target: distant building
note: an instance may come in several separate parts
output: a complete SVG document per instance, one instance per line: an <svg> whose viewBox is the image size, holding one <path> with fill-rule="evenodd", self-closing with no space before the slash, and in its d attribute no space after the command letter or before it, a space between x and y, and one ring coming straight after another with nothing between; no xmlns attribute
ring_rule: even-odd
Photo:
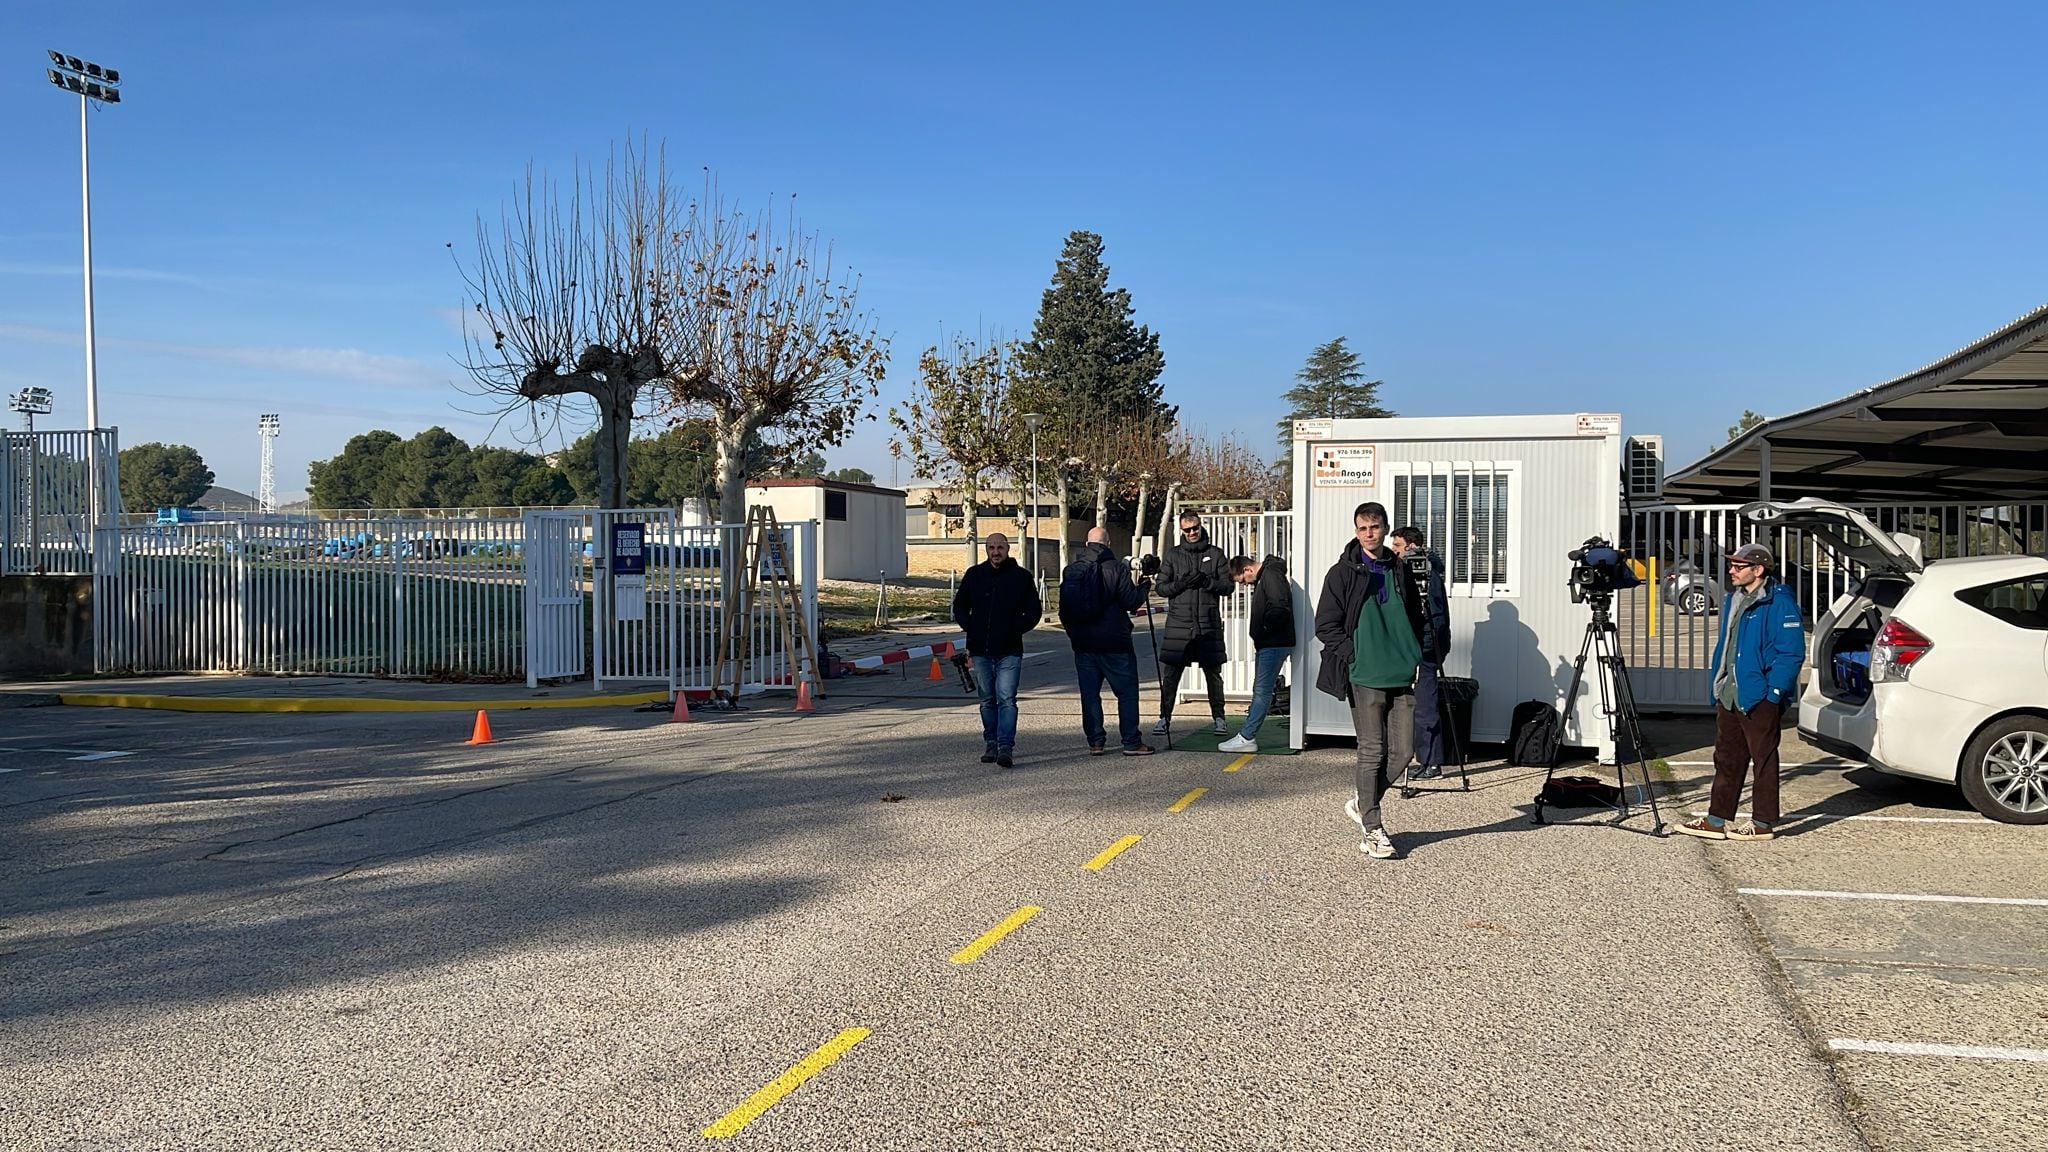
<svg viewBox="0 0 2048 1152"><path fill-rule="evenodd" d="M909 571L905 542L905 492L869 485L812 478L762 478L747 482L747 504L771 506L780 522L818 520L818 573L821 578L872 581L881 576L897 580Z"/></svg>

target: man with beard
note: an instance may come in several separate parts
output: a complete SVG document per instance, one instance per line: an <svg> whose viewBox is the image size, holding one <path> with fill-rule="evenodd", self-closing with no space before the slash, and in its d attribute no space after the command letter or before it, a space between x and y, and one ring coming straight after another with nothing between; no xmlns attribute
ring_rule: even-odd
<svg viewBox="0 0 2048 1152"><path fill-rule="evenodd" d="M1198 514L1184 513L1179 517L1180 541L1162 554L1156 592L1168 601L1167 619L1158 655L1162 667L1160 718L1153 729L1153 734L1168 734L1181 676L1189 664L1200 665L1205 677L1214 734L1225 737L1230 732L1224 717L1224 695L1221 667L1226 658L1219 599L1234 590L1226 554L1211 542Z"/></svg>
<svg viewBox="0 0 2048 1152"><path fill-rule="evenodd" d="M993 532L986 540L987 560L969 569L960 582L953 603L953 619L965 634L980 699L984 746L981 762L1011 768L1017 721L1017 694L1021 676L1024 634L1037 626L1044 612L1033 577L1010 558L1007 536Z"/></svg>

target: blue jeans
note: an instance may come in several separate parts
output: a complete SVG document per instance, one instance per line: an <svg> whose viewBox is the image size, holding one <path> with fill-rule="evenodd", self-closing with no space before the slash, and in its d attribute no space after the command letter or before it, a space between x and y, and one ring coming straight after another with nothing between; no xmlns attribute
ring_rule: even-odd
<svg viewBox="0 0 2048 1152"><path fill-rule="evenodd" d="M1253 694L1246 720L1240 734L1244 739L1256 741L1260 728L1269 714L1275 697L1278 673L1287 663L1295 651L1292 646L1259 649L1256 654L1256 661Z"/></svg>
<svg viewBox="0 0 2048 1152"><path fill-rule="evenodd" d="M1106 747L1105 720L1099 693L1105 680L1117 699L1120 742L1124 749L1134 749L1140 746L1138 685L1136 659L1132 652L1110 653L1092 653L1075 651L1074 656L1079 683L1084 734L1091 748Z"/></svg>
<svg viewBox="0 0 2048 1152"><path fill-rule="evenodd" d="M1001 749L1013 748L1017 721L1017 698L1022 666L1022 654L1013 654L999 657L975 655L971 657L979 697L984 743Z"/></svg>
<svg viewBox="0 0 2048 1152"><path fill-rule="evenodd" d="M1423 662L1419 668L1415 687L1414 720L1414 752L1417 765L1426 768L1442 767L1449 761L1445 735L1440 681L1441 667L1437 663Z"/></svg>

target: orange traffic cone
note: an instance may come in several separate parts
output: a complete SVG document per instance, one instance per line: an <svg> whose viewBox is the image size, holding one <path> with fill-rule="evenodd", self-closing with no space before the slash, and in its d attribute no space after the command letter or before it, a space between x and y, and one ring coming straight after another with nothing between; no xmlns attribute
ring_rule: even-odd
<svg viewBox="0 0 2048 1152"><path fill-rule="evenodd" d="M935 656L932 660L927 678L928 681L943 681L945 678L942 671L940 659Z"/></svg>
<svg viewBox="0 0 2048 1152"><path fill-rule="evenodd" d="M812 699L809 678L799 678L796 701L793 711L802 713L807 712L813 712L815 708Z"/></svg>
<svg viewBox="0 0 2048 1152"><path fill-rule="evenodd" d="M465 744L472 745L489 744L493 742L491 730L486 711L480 708L477 713L472 736Z"/></svg>
<svg viewBox="0 0 2048 1152"><path fill-rule="evenodd" d="M686 693L679 688L676 693L671 723L688 723L693 722L687 703Z"/></svg>

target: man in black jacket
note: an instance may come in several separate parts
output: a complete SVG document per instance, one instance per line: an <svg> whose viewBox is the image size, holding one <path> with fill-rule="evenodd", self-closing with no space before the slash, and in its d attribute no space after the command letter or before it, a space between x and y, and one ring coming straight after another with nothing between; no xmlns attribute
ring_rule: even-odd
<svg viewBox="0 0 2048 1152"><path fill-rule="evenodd" d="M1287 665L1294 651L1296 628L1290 584L1282 557L1269 555L1259 562L1243 556L1233 558L1229 564L1235 583L1252 586L1249 627L1256 654L1253 696L1241 733L1219 745L1220 752L1257 752L1259 731L1269 713L1276 695L1278 674Z"/></svg>
<svg viewBox="0 0 2048 1152"><path fill-rule="evenodd" d="M1168 615L1158 655L1162 667L1160 718L1152 730L1156 734L1168 733L1182 674L1189 663L1199 665L1204 672L1215 735L1227 736L1221 666L1226 658L1219 601L1234 590L1226 555L1210 541L1198 514L1185 513L1178 518L1181 540L1176 546L1164 550L1155 591L1168 601Z"/></svg>
<svg viewBox="0 0 2048 1152"><path fill-rule="evenodd" d="M1012 767L1017 717L1017 693L1021 675L1024 634L1038 626L1044 610L1032 576L1010 559L1007 536L993 532L986 541L987 560L970 568L961 581L953 602L953 619L964 632L977 684L985 748L980 762Z"/></svg>
<svg viewBox="0 0 2048 1152"><path fill-rule="evenodd" d="M1106 680L1117 700L1120 739L1123 756L1152 755L1155 750L1141 740L1137 667L1130 614L1146 602L1150 582L1135 582L1128 566L1108 547L1106 531L1098 526L1089 531L1086 545L1063 573L1060 594L1060 618L1072 646L1081 695L1082 725L1091 756L1105 753L1106 735L1100 692Z"/></svg>
<svg viewBox="0 0 2048 1152"><path fill-rule="evenodd" d="M1315 632L1323 647L1316 688L1349 703L1357 740L1358 755L1355 797L1346 803L1346 812L1362 829L1361 851L1376 859L1393 859L1399 852L1385 829L1380 804L1394 776L1404 773L1412 753L1415 678L1421 659L1420 637L1424 629L1421 587L1384 542L1388 519L1383 505L1369 501L1354 509L1354 536L1325 577L1315 616Z"/></svg>
<svg viewBox="0 0 2048 1152"><path fill-rule="evenodd" d="M1439 779L1448 757L1444 729L1444 712L1440 681L1443 663L1450 650L1450 626L1443 560L1428 548L1421 530L1409 525L1396 530L1389 539L1389 548L1409 565L1411 576L1426 573L1424 584L1426 607L1421 638L1422 660L1416 680L1414 733L1416 767L1411 774L1415 779Z"/></svg>

